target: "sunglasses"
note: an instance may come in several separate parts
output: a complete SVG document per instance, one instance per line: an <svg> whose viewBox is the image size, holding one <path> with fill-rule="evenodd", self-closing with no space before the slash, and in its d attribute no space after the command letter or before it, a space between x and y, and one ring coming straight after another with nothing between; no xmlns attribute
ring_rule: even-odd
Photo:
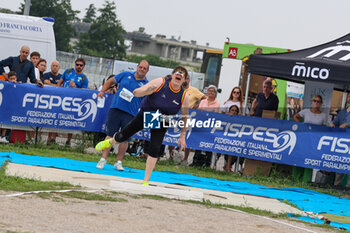
<svg viewBox="0 0 350 233"><path fill-rule="evenodd" d="M313 102L317 103L321 103L321 101L319 100L314 100L316 99L312 100Z"/></svg>
<svg viewBox="0 0 350 233"><path fill-rule="evenodd" d="M76 64L78 63L74 64L79 67L83 67L85 65L83 64Z"/></svg>
<svg viewBox="0 0 350 233"><path fill-rule="evenodd" d="M174 73L177 74L183 77L185 77L185 74L182 72L178 71Z"/></svg>
<svg viewBox="0 0 350 233"><path fill-rule="evenodd" d="M236 94L240 94L240 92L234 91L231 93Z"/></svg>

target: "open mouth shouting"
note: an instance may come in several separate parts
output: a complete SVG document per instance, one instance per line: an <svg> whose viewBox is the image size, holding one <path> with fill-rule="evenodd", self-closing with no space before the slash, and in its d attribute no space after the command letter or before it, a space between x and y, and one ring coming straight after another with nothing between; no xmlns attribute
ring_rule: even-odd
<svg viewBox="0 0 350 233"><path fill-rule="evenodd" d="M185 75L183 72L179 71L178 71L174 74L176 74L175 77L176 80L181 81L182 79L183 77L184 79Z"/></svg>

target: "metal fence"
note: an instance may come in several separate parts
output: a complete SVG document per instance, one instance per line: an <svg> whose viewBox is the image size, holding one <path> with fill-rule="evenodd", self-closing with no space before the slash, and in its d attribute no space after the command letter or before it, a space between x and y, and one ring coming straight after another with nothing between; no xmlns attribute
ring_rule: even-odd
<svg viewBox="0 0 350 233"><path fill-rule="evenodd" d="M108 76L112 74L113 70L114 60L112 59L101 58L78 54L58 51L56 53L56 58L60 63L60 72L62 75L64 71L69 68L74 68L75 63L74 63L77 58L80 57L84 58L86 62L86 65L83 72L87 77L89 82L89 89L93 90L98 89L98 87L102 85L103 79L107 78Z"/></svg>
<svg viewBox="0 0 350 233"><path fill-rule="evenodd" d="M66 69L70 68L74 68L75 63L74 63L77 58L81 57L85 59L86 65L83 72L87 77L89 82L88 87L92 90L97 90L102 84L104 79L107 79L108 76L112 74L117 74L123 71L129 70L130 71L136 71L137 63L116 60L96 57L72 53L57 51L56 54L56 58L60 63L60 68L59 72L62 74ZM156 66L150 66L150 70L147 76L148 80L151 80L157 77L162 77L166 75L171 74L172 69ZM189 72L191 79L191 85L199 89L199 90L203 90L204 81L205 75L201 73L195 72Z"/></svg>

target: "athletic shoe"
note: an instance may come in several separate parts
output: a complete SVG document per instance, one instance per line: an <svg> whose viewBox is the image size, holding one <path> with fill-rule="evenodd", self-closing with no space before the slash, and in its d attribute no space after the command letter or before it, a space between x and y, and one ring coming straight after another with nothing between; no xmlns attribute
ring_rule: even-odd
<svg viewBox="0 0 350 233"><path fill-rule="evenodd" d="M149 186L149 183L147 181L143 181L142 185L147 186Z"/></svg>
<svg viewBox="0 0 350 233"><path fill-rule="evenodd" d="M103 169L107 161L107 160L103 158L102 157L96 166L96 168L101 169Z"/></svg>
<svg viewBox="0 0 350 233"><path fill-rule="evenodd" d="M119 171L124 171L124 169L122 165L122 162L120 161L116 162L114 165L114 169L118 170Z"/></svg>
<svg viewBox="0 0 350 233"><path fill-rule="evenodd" d="M7 137L0 137L0 143L9 143L9 141L5 138Z"/></svg>
<svg viewBox="0 0 350 233"><path fill-rule="evenodd" d="M111 147L110 140L111 139L106 139L106 140L99 142L95 147L95 148L97 151L101 151L109 147Z"/></svg>

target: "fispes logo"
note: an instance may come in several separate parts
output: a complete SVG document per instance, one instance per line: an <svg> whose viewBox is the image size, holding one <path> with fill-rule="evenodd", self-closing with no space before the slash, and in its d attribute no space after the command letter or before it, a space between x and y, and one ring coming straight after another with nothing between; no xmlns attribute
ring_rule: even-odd
<svg viewBox="0 0 350 233"><path fill-rule="evenodd" d="M91 122L93 122L96 116L97 112L97 105L95 101L91 99L89 99L82 101L78 110L78 118L74 117L75 120L80 121L87 119L91 114L92 116Z"/></svg>
<svg viewBox="0 0 350 233"><path fill-rule="evenodd" d="M276 135L276 136L273 142L273 149L269 149L267 148L268 151L276 153L281 152L289 148L288 155L292 155L291 154L296 144L297 138L295 133L289 130L284 131L280 132Z"/></svg>
<svg viewBox="0 0 350 233"><path fill-rule="evenodd" d="M145 130L146 129L160 129L161 127L161 114L158 109L156 112L144 112L143 115L144 122L143 122Z"/></svg>
<svg viewBox="0 0 350 233"><path fill-rule="evenodd" d="M70 113L74 113L73 117L71 118L77 121L82 121L92 116L91 122L94 122L97 112L97 97L96 93L93 94L92 99L87 99L83 101L82 98L75 98L67 96L65 97L53 95L30 93L29 92L24 95L22 103L22 107L31 108L38 110L45 109L55 111L59 110L66 114ZM76 114L78 116L74 116Z"/></svg>

